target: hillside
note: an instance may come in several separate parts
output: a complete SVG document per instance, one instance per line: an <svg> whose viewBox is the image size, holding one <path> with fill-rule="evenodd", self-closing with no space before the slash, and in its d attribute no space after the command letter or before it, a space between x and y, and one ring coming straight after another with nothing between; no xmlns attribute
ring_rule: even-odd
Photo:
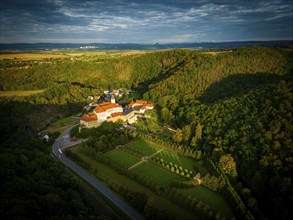
<svg viewBox="0 0 293 220"><path fill-rule="evenodd" d="M11 149L17 149L20 155L27 155L21 148L33 149L35 145L28 140L21 146L21 140L12 138L27 133L25 126L41 129L57 116L61 117L80 111L87 95L100 93L105 89L123 87L135 89L146 99L155 103L160 122L177 129L174 138L175 142L203 152L204 156L211 159L224 170L249 209L256 218L277 218L285 219L292 215L291 211L293 194L292 189L292 165L293 107L292 52L279 49L260 47L245 47L213 55L196 51L179 49L113 58L97 56L77 60L63 59L51 59L52 64L34 65L27 69L7 68L0 68L0 87L2 91L15 90L29 90L44 89L43 93L21 98L1 98L1 131L3 135L1 141L1 155L13 155ZM235 167L225 166L225 158L237 162ZM37 149L32 158L38 157L38 151L49 152ZM5 169L0 175L6 175ZM15 194L22 194L19 190Z"/></svg>

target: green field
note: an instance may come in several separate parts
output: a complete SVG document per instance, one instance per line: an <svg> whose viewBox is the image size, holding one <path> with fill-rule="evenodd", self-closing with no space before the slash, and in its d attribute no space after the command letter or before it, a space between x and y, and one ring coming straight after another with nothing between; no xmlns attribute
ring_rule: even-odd
<svg viewBox="0 0 293 220"><path fill-rule="evenodd" d="M113 161L123 166L125 166L129 167L140 161L140 159L125 152L120 150L116 150L111 152L110 152L105 155L106 157L112 161Z"/></svg>
<svg viewBox="0 0 293 220"><path fill-rule="evenodd" d="M213 191L205 187L201 186L196 186L198 187L183 189L177 189L178 191L196 198L200 200L209 205L212 210L216 213L219 212L223 213L226 218L228 217L229 219L233 217L233 213L227 201L220 194Z"/></svg>
<svg viewBox="0 0 293 220"><path fill-rule="evenodd" d="M120 174L116 171L109 167L103 164L89 158L85 155L80 152L78 147L73 147L75 148L66 149L75 152L76 153L85 161L90 164L91 164L91 167L90 172L92 172L92 174L98 178L103 179L108 179L115 183L127 186L127 187L139 192L144 193L150 196L154 197L155 204L159 209L164 210L170 211L174 213L176 213L177 217L181 217L177 219L191 219L195 220L199 219L198 217L192 214L188 211L182 208L176 204L165 198L161 196L157 196L148 188L125 176ZM94 173L93 170L97 170Z"/></svg>
<svg viewBox="0 0 293 220"><path fill-rule="evenodd" d="M161 149L161 148L155 146L142 140L139 140L132 142L126 145L128 148L133 149L140 152L144 155L148 155L147 156L151 155Z"/></svg>
<svg viewBox="0 0 293 220"><path fill-rule="evenodd" d="M143 163L138 166L132 169L131 172L133 172L137 174L146 176L154 182L161 187L167 186L171 181L181 181L185 180L184 178L178 175L172 173L167 170L164 169L155 165L148 163Z"/></svg>
<svg viewBox="0 0 293 220"><path fill-rule="evenodd" d="M65 118L63 118L58 120L50 124L50 127L58 127L70 124L77 123L79 120L80 119L73 115Z"/></svg>
<svg viewBox="0 0 293 220"><path fill-rule="evenodd" d="M208 204L214 213L220 212L224 216L229 219L233 217L233 213L228 203L220 194L202 186L198 186L193 188L176 188L177 191L186 195L189 195L206 204ZM141 177L145 177L160 187L167 187L171 182L178 181L183 181L187 179L152 163L144 162L133 168L128 172L132 172ZM72 149L81 156L83 160L91 164L91 170L97 170L95 176L99 174L103 176L105 175L113 181L122 184L124 184L129 187L142 192L145 191L152 193L151 191L133 180L131 180L127 177L119 174L111 168L90 159L85 155L79 152L77 148ZM208 171L204 166L204 161L195 161L191 159L180 156L166 150L165 150L157 155L165 161L171 162L186 169L193 170L194 173L198 171L205 175ZM140 159L126 152L119 150L115 150L105 154L106 157L122 166L129 167L140 161ZM145 155L150 155L162 148L153 145L142 140L138 140L126 146L137 149ZM169 206L174 206L173 203L164 198L162 198L163 203L162 204L167 210Z"/></svg>
<svg viewBox="0 0 293 220"><path fill-rule="evenodd" d="M194 170L195 164L196 166L196 161L182 156L181 156L166 150L161 152L154 157L157 158L157 157L164 160L164 161L168 163L172 162L174 166L176 163L178 167L181 166L182 166L183 169L186 169L194 171L198 171L199 170Z"/></svg>
<svg viewBox="0 0 293 220"><path fill-rule="evenodd" d="M0 97L6 97L21 96L27 96L40 93L44 92L44 90L28 90L26 91L0 91Z"/></svg>

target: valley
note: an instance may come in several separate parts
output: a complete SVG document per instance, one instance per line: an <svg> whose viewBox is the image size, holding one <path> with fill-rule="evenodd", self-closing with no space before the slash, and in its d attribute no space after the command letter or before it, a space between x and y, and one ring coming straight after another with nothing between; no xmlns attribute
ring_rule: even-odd
<svg viewBox="0 0 293 220"><path fill-rule="evenodd" d="M293 89L292 74L292 49L257 47L242 47L225 51L203 51L180 49L159 51L109 52L90 52L75 56L40 58L52 63L33 63L27 68L20 68L19 63L12 63L13 58L8 56L0 61L1 149L2 166L0 171L5 177L6 185L3 185L5 214L6 218L12 218L21 213L25 217L30 210L43 210L35 214L36 219L45 216L59 217L72 216L71 211L84 218L92 215L101 219L104 214L97 210L83 194L77 176L68 173L56 158L50 156L53 143L67 127L80 122L82 115L94 110L94 108L84 109L91 102L88 97L102 94L106 91L122 88L130 92L121 94L119 106L124 107L141 99L154 104L154 109L143 112L131 126L136 129L122 128L128 121L104 121L92 128L75 128L71 130L71 137L89 140L62 152L70 159L104 184L147 219L272 219L276 218L285 219L291 214L292 194L291 180L292 164L292 117ZM18 183L27 184L26 197L31 198L27 204L22 203L22 188ZM49 141L40 140L37 135L42 131L47 131L50 137ZM11 196L15 194L19 210L13 210ZM46 198L44 204L39 203L39 194ZM32 58L28 56L23 62L30 64ZM68 210L59 208L69 203ZM14 173L19 173L18 177L14 177ZM74 197L76 202L69 202Z"/></svg>

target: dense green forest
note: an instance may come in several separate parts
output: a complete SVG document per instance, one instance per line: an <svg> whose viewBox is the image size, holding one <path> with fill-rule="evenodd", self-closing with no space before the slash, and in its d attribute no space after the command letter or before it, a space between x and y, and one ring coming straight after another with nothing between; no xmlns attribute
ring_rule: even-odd
<svg viewBox="0 0 293 220"><path fill-rule="evenodd" d="M35 105L27 103L15 102L1 102L0 115L1 113L1 127L0 170L1 184L0 213L1 219L98 219L106 219L92 205L86 197L77 178L69 174L62 165L50 156L51 146L34 137L34 133L31 133L30 128L26 125L22 119L22 114L29 114L30 111L35 111Z"/></svg>
<svg viewBox="0 0 293 220"><path fill-rule="evenodd" d="M77 60L55 59L53 64L33 66L27 69L1 68L0 73L0 90L22 90L47 89L44 93L22 98L1 98L1 159L1 175L4 182L1 186L2 193L9 197L8 185L17 182L12 179L19 173L25 183L38 178L50 183L57 180L45 175L40 177L34 171L26 172L17 168L25 160L44 163L44 171L52 167L45 166L50 160L47 155L49 150L31 137L25 128L30 127L36 130L43 128L54 119L80 111L87 95L99 93L104 89L122 87L131 88L140 92L143 98L155 103L157 112L162 123L177 129L173 138L175 142L189 147L202 153L223 169L251 211L257 218L286 219L292 214L293 196L292 188L293 148L292 144L293 128L292 124L293 82L292 74L293 54L288 50L259 47L245 47L214 55L192 50L170 50L103 60L102 63L98 58L89 60ZM42 208L32 206L13 211L25 217L25 212L36 209L43 213ZM16 189L17 201L22 202L22 191ZM226 167L229 161L235 161L236 166ZM42 195L46 193L38 191L29 193ZM4 158L24 158L15 161ZM60 199L65 202L68 197L65 196ZM3 167L14 167L10 171ZM82 214L89 214L85 208ZM1 197L1 203L7 202ZM55 184L61 184L58 180Z"/></svg>

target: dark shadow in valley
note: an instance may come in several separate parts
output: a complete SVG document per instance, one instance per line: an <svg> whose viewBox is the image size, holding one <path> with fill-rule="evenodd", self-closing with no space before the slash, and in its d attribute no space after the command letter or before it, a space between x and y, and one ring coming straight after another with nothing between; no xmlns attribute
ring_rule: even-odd
<svg viewBox="0 0 293 220"><path fill-rule="evenodd" d="M167 67L157 75L151 78L150 79L140 83L138 88L134 88L137 90L141 91L140 93L142 94L148 90L148 86L154 83L157 83L166 79L170 77L173 73L177 71L182 67L184 66L194 58L191 58L187 60L176 61L176 64L169 65L168 67Z"/></svg>
<svg viewBox="0 0 293 220"><path fill-rule="evenodd" d="M213 83L198 99L203 103L207 104L211 104L221 100L229 98L238 96L258 87L265 84L272 83L276 83L282 80L289 79L290 75L279 75L267 73L258 73L256 74L239 74L231 75L218 82Z"/></svg>

